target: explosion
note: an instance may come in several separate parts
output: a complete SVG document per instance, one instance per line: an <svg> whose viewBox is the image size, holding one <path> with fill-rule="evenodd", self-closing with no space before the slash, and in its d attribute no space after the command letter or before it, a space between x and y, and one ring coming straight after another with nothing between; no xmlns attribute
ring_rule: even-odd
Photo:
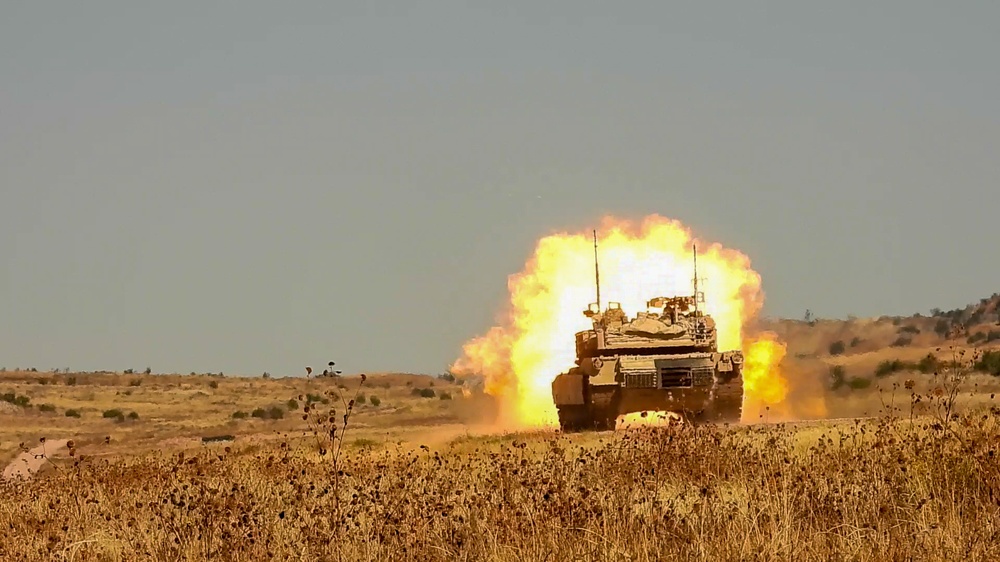
<svg viewBox="0 0 1000 562"><path fill-rule="evenodd" d="M557 417L551 394L551 383L556 376L575 364L575 333L591 327L590 320L581 313L595 298L594 242L591 233L557 233L542 238L522 271L508 278L510 302L503 321L484 335L468 342L463 348L463 355L451 368L457 375L483 375L486 392L501 400L503 423L518 427L557 426ZM696 240L689 229L679 222L653 214L638 224L607 216L597 233L600 258L600 283L602 303L618 302L630 316L645 309L648 298L692 294L693 270L692 244L698 244L698 289L705 294L704 310L717 320L719 350L755 349L753 342L745 341L745 329L763 305L760 275L751 268L749 258L738 251ZM781 359L780 354L755 354L755 367L767 372ZM769 387L769 379L762 376L752 389L748 384L746 392L763 393L768 399L782 390Z"/></svg>

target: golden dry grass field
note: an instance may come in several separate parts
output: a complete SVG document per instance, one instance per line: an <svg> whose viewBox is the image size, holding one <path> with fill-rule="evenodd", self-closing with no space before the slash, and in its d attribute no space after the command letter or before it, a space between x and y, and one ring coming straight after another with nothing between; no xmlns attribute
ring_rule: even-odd
<svg viewBox="0 0 1000 562"><path fill-rule="evenodd" d="M12 463L26 448L45 453L49 460L33 478L0 481L0 560L943 560L1000 560L1000 377L972 370L968 357L957 370L946 365L949 353L960 353L965 340L954 338L830 354L817 350L847 336L821 322L813 327L785 326L790 353L783 367L795 392L822 399L825 418L784 423L776 411L734 427L667 424L567 435L551 430L511 432L490 425L496 406L489 397L437 377L398 374L326 379L23 372L0 372L0 465ZM935 374L921 371L928 353L936 356ZM846 376L839 386L829 378L838 365ZM900 329L873 323L889 339ZM897 369L879 373L880 365L898 360Z"/></svg>

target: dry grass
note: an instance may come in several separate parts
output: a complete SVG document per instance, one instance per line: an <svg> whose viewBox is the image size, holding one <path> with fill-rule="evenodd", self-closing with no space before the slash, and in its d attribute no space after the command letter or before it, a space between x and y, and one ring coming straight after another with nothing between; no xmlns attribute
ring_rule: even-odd
<svg viewBox="0 0 1000 562"><path fill-rule="evenodd" d="M490 405L479 398L461 400L458 388L438 379L397 375L369 377L358 391L359 379L336 381L97 375L68 384L40 383L41 374L6 374L0 388L57 406L55 414L23 409L0 414L0 445L12 456L19 448L10 437L34 446L40 436L75 439L69 452L53 459L48 471L31 481L0 483L0 560L547 560L1000 560L1000 409L993 394L999 379L970 373L965 362L936 376L901 373L879 379L880 390L831 392L826 399L848 401L878 418L726 427L666 426L598 434L563 435L555 431L484 435L466 425ZM292 397L300 404L280 420L231 420L231 411L287 402ZM107 406L140 412L140 420L120 423L98 417ZM414 397L413 389L431 387L456 397L454 401ZM201 435L224 433L237 436L231 443L203 444ZM379 407L352 402L359 392L382 398ZM65 418L65 408L81 408L83 418ZM328 401L306 405L308 394L322 394Z"/></svg>
<svg viewBox="0 0 1000 562"><path fill-rule="evenodd" d="M941 423L886 418L833 426L756 426L731 429L674 426L600 435L564 436L552 433L461 439L438 450L399 451L392 448L338 448L321 434L300 441L288 440L264 450L231 450L218 447L193 455L154 456L116 462L77 458L42 480L6 487L0 523L7 536L0 546L2 560L269 559L330 560L651 560L676 559L749 560L995 560L1000 554L1000 464L997 460L1000 419L995 409Z"/></svg>
<svg viewBox="0 0 1000 562"><path fill-rule="evenodd" d="M4 485L0 524L7 536L0 544L0 559L23 560L249 560L272 559L327 560L649 560L678 559L747 560L992 560L1000 556L1000 409L978 407L955 416L960 376L943 381L943 392L901 394L903 405L886 408L884 417L864 421L732 427L669 426L602 434L566 435L550 432L480 437L451 435L437 445L415 449L356 437L352 429L358 407L345 396L327 405L314 404L296 420L299 430L271 443L202 447L198 452L101 459L101 445L76 446L44 478Z"/></svg>
<svg viewBox="0 0 1000 562"><path fill-rule="evenodd" d="M329 379L277 379L175 375L66 374L8 372L0 374L0 394L12 393L29 397L33 406L24 409L0 401L0 465L16 456L20 443L32 443L42 436L73 439L82 446L100 444L111 438L107 451L112 454L183 448L191 444L198 445L202 436L229 434L250 439L272 440L276 434L296 430L301 424L296 421L309 396L324 396L331 391L342 393L357 386L357 378ZM491 407L487 400L465 401L421 398L413 395L413 390L429 388L461 397L461 387L442 380L420 375L375 375L368 378L365 390L366 399L378 397L380 404L374 407L369 400L355 408L355 427L368 438L392 436L422 425L468 423L476 420ZM279 420L233 419L232 414L238 411L251 414L255 408L283 408L285 417ZM102 417L103 411L117 408L125 413L136 412L140 419L122 422ZM42 412L37 407L41 403L55 406L55 412ZM66 417L68 409L80 412L80 418ZM296 399L298 409L289 409L288 399Z"/></svg>

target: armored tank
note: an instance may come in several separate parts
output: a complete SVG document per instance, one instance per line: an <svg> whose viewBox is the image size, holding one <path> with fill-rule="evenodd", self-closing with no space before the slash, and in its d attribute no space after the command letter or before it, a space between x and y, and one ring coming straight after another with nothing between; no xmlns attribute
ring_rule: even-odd
<svg viewBox="0 0 1000 562"><path fill-rule="evenodd" d="M717 326L713 318L698 308L704 301L704 294L697 291L697 251L695 247L695 272L694 295L659 297L647 301L647 310L629 318L618 302L609 302L605 309L601 310L598 272L598 302L590 305L583 313L592 320L593 328L576 333L576 365L555 378L552 384L553 399L558 410L560 426L565 431L613 429L619 415L645 411L671 411L694 423L738 423L741 419L743 396L743 354L740 350L718 351Z"/></svg>

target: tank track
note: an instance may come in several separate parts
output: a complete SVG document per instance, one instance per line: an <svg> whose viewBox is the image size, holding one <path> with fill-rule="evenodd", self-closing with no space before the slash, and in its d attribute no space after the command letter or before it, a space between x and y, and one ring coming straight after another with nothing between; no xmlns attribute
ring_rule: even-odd
<svg viewBox="0 0 1000 562"><path fill-rule="evenodd" d="M617 415L617 388L610 390L603 390L590 387L590 403L586 405L565 405L557 408L559 417L560 427L563 432L573 432L589 430L604 431L614 429L616 425Z"/></svg>
<svg viewBox="0 0 1000 562"><path fill-rule="evenodd" d="M737 424L741 422L744 392L742 373L728 381L716 386L711 400L702 411L691 416L692 421L698 423Z"/></svg>

